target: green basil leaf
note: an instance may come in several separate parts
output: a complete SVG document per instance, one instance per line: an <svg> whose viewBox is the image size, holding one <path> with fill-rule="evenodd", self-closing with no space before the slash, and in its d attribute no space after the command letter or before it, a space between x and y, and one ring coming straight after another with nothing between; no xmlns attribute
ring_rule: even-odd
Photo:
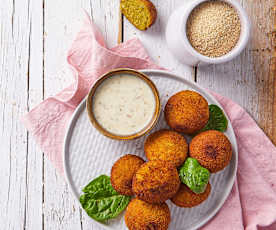
<svg viewBox="0 0 276 230"><path fill-rule="evenodd" d="M82 206L90 217L98 221L103 222L110 219L117 217L127 206L130 201L131 198L128 196L120 195L116 195L109 197L97 199L91 199L88 194L84 194L80 197L80 201L82 205Z"/></svg>
<svg viewBox="0 0 276 230"><path fill-rule="evenodd" d="M113 189L113 188L111 184L110 177L109 177L105 175L102 175L92 181L87 185L84 187L82 191L85 193L87 193L91 194L91 198L95 197L97 199L102 197L106 197L119 194Z"/></svg>
<svg viewBox="0 0 276 230"><path fill-rule="evenodd" d="M209 111L210 115L209 116L209 120L205 127L199 132L201 132L209 130L216 130L221 132L225 132L227 130L228 122L227 118L226 117L220 107L216 106L218 105L211 104L210 106L209 104Z"/></svg>
<svg viewBox="0 0 276 230"><path fill-rule="evenodd" d="M89 216L94 219L101 222L117 217L127 206L130 201L131 197L118 194L113 188L110 181L110 176L102 175L92 181L86 186L85 186L83 190L84 194L80 195L80 202L82 206Z"/></svg>
<svg viewBox="0 0 276 230"><path fill-rule="evenodd" d="M181 167L179 171L179 175L182 182L183 183L187 185L193 192L198 194L204 192L208 183L210 175L210 172L205 168L200 165L196 159L189 157L188 157L184 164Z"/></svg>

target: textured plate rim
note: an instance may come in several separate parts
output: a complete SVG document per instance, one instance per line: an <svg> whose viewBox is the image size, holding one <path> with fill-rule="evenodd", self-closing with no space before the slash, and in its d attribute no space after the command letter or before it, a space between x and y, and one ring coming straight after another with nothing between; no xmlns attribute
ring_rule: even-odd
<svg viewBox="0 0 276 230"><path fill-rule="evenodd" d="M161 70L157 70L145 69L140 71L147 75L156 75L154 76L166 75L166 77L170 77L182 82L185 84L192 86L192 88L196 90L205 97L208 97L221 107L228 120L228 128L233 135L233 139L231 143L233 148L235 157L234 172L225 190L225 195L218 204L215 209L212 210L200 223L196 224L188 230L195 230L201 227L205 224L212 218L216 215L216 214L221 208L230 194L236 178L238 162L238 150L236 138L231 122L227 114L224 110L220 103L205 89L198 85L198 84L176 74ZM63 144L63 161L64 173L65 179L68 185L70 190L73 194L75 199L79 205L81 209L83 209L79 201L79 198L77 193L73 187L73 183L70 176L68 164L66 160L66 154L71 136L72 131L74 126L73 125L76 121L77 116L85 105L86 96L78 106L72 115L72 117L69 122L67 128ZM95 222L97 225L108 230L110 230L110 227L96 221Z"/></svg>

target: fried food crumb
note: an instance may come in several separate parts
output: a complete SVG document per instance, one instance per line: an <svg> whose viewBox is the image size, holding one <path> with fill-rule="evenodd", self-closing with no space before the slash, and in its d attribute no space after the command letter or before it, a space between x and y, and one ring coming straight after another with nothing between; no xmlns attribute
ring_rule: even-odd
<svg viewBox="0 0 276 230"><path fill-rule="evenodd" d="M170 215L170 211L168 206L166 203L156 204L150 204L136 198L131 201L128 206L126 211L125 218L125 222L129 230L167 230L171 219Z"/></svg>
<svg viewBox="0 0 276 230"><path fill-rule="evenodd" d="M132 188L132 181L133 177L136 172L141 166L145 161L141 158L135 155L127 154L115 162L112 168L111 173L111 183L114 189L119 193L125 195L129 195L129 196L133 195Z"/></svg>
<svg viewBox="0 0 276 230"><path fill-rule="evenodd" d="M178 190L180 185L180 181L176 167L169 163L164 161L157 160L155 161L150 161L142 165L136 173L133 179L132 189L135 195L140 199L149 203L161 203L172 197Z"/></svg>
<svg viewBox="0 0 276 230"><path fill-rule="evenodd" d="M221 132L214 130L210 130L201 133L193 138L190 144L189 148L190 152L190 156L198 160L199 163L204 167L208 169L211 173L215 173L225 168L229 163L232 157L232 149L231 144L227 137Z"/></svg>
<svg viewBox="0 0 276 230"><path fill-rule="evenodd" d="M209 110L208 103L205 98L195 91L186 90L177 93L171 97L169 99L165 107L165 118L168 125L173 129L179 132L182 132L186 134L191 134L195 133L204 127L207 123L209 119Z"/></svg>
<svg viewBox="0 0 276 230"><path fill-rule="evenodd" d="M211 186L209 182L204 193L197 194L193 192L184 184L182 183L180 187L180 188L176 194L171 200L174 204L180 207L190 208L196 206L200 204L207 199L209 195L211 190Z"/></svg>
<svg viewBox="0 0 276 230"><path fill-rule="evenodd" d="M172 163L173 165L177 167L183 164L187 156L188 149L188 145L184 137L180 134L174 131L168 130L160 130L156 132L155 132L148 136L148 137L145 142L144 146L144 150L148 160L161 160Z"/></svg>

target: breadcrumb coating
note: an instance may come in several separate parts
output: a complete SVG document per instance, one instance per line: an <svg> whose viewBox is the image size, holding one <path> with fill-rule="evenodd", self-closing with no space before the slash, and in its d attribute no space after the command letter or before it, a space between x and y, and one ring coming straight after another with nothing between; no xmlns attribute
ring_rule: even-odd
<svg viewBox="0 0 276 230"><path fill-rule="evenodd" d="M169 99L165 107L165 118L168 125L173 129L179 132L182 132L186 134L191 134L195 133L204 127L207 123L209 119L209 110L208 103L205 98L198 93L190 90L186 90L177 93L171 97Z"/></svg>
<svg viewBox="0 0 276 230"><path fill-rule="evenodd" d="M115 162L112 168L111 173L111 183L113 187L117 192L121 194L130 196L133 195L132 187L132 183L133 177L136 172L141 166L145 161L141 158L135 155L127 154Z"/></svg>
<svg viewBox="0 0 276 230"><path fill-rule="evenodd" d="M184 184L181 184L180 188L176 194L171 200L174 204L180 207L190 208L198 205L207 199L209 195L211 190L211 186L209 182L204 193L197 194L193 192Z"/></svg>
<svg viewBox="0 0 276 230"><path fill-rule="evenodd" d="M212 173L218 172L226 167L229 163L232 157L232 149L231 144L227 137L221 132L214 130L210 130L201 133L193 138L190 144L189 148L190 152L190 156L198 160L201 165L206 168Z"/></svg>
<svg viewBox="0 0 276 230"><path fill-rule="evenodd" d="M166 203L156 204L150 204L136 198L131 201L128 206L126 211L125 218L125 222L129 230L167 230L171 219L170 215L170 211L168 206Z"/></svg>
<svg viewBox="0 0 276 230"><path fill-rule="evenodd" d="M133 180L132 188L135 195L140 199L149 203L161 203L172 197L178 190L180 185L180 181L177 169L171 164L167 162L158 160L159 161L150 161L142 165L136 173Z"/></svg>
<svg viewBox="0 0 276 230"><path fill-rule="evenodd" d="M144 146L144 150L147 158L151 161L152 160L161 160L172 163L173 165L177 167L183 164L187 156L188 150L188 145L184 137L178 133L174 131L168 130L160 130L156 132L155 132L148 136L148 137L145 142Z"/></svg>
<svg viewBox="0 0 276 230"><path fill-rule="evenodd" d="M137 29L141 30L145 30L151 26L155 21L157 16L157 12L155 7L151 1L147 0L121 0L120 5L120 7L121 11L124 15Z"/></svg>

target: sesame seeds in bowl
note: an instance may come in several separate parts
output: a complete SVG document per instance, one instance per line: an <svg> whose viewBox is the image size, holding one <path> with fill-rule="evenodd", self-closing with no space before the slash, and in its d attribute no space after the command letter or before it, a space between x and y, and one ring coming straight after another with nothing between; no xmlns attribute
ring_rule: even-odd
<svg viewBox="0 0 276 230"><path fill-rule="evenodd" d="M189 17L187 22L186 29L187 36L189 41L191 45L196 51L205 56L212 57L210 58L220 57L227 54L235 47L239 40L241 32L241 24L239 15L235 8L229 4L223 1L207 1L200 4L194 8Z"/></svg>
<svg viewBox="0 0 276 230"><path fill-rule="evenodd" d="M166 39L168 47L174 56L182 63L192 66L201 66L211 64L218 64L228 62L236 57L245 49L250 37L250 22L246 12L238 1L234 0L194 0L192 1L185 1L182 6L176 9L172 14L169 19L166 30Z"/></svg>

